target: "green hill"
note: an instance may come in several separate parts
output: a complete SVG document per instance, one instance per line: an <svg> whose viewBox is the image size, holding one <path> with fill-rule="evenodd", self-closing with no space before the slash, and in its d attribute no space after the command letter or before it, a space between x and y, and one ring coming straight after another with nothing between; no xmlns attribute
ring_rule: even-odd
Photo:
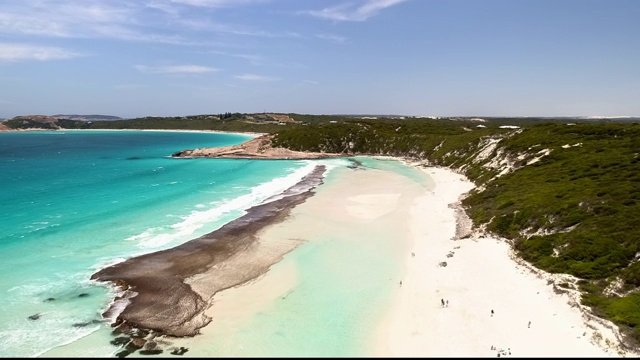
<svg viewBox="0 0 640 360"><path fill-rule="evenodd" d="M529 121L521 123L513 121L522 128L506 129L489 121L481 128L468 121L435 121L419 120L397 121L349 121L312 125L305 128L286 128L277 133L274 144L297 150L340 152L349 154L401 156L422 159L433 165L446 166L463 173L478 185L463 201L463 205L475 226L509 239L520 257L548 272L572 274L578 279L574 282L558 284L563 287L579 289L583 293L582 303L592 308L595 315L614 321L628 336L627 342L634 345L640 338L640 296L637 292L640 282L640 228L636 225L640 216L640 124L631 122L595 122Z"/></svg>

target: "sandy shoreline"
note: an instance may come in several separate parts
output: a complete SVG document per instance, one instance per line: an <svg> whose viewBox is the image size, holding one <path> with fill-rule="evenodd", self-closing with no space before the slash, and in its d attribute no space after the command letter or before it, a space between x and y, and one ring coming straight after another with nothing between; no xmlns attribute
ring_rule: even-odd
<svg viewBox="0 0 640 360"><path fill-rule="evenodd" d="M638 356L622 346L615 326L608 322L591 317L580 307L576 294L556 292L552 283L557 277L533 268L515 257L507 242L469 231L469 222L455 205L461 196L474 187L465 177L448 169L428 167L404 162L426 173L435 184L432 188L384 170L358 169L345 171L329 186L321 185L316 193L285 207L285 212L253 228L248 221L248 246L228 252L224 260L207 258L197 271L180 272L157 265L177 262L187 265L194 254L179 247L165 256L143 264L147 255L135 259L145 272L151 269L182 279L162 301L166 312L149 323L142 324L150 314L149 310L129 305L122 316L130 324L156 330L159 323L175 324L184 321L188 326L160 330L166 334L178 336L200 334L194 337L173 340L191 349L185 356L212 356L207 347L212 339L220 337L296 289L296 269L286 262L281 266L272 266L307 239L327 232L358 244L359 229L389 233L398 238L398 251L404 252L404 271L398 279L389 279L395 292L390 305L371 330L370 341L362 353L377 357L474 357L478 356L571 357ZM102 280L116 281L126 275L125 282L148 289L150 277L144 274L130 275L129 270L109 272L127 262L100 271L96 276ZM164 281L151 279L152 284L163 285L149 294L168 293ZM191 294L193 299L186 301L177 295ZM240 352L244 357L260 353ZM190 318L185 322L184 309Z"/></svg>
<svg viewBox="0 0 640 360"><path fill-rule="evenodd" d="M583 314L576 302L566 294L557 294L549 282L553 277L538 270L534 272L521 261L516 261L507 241L476 234L464 239L456 239L456 210L448 205L457 202L459 196L474 186L462 176L447 169L424 168L437 184L434 191L417 200L414 215L422 221L415 223L414 232L413 256L407 257L407 271L401 292L389 317L381 327L379 355L397 357L426 356L488 356L549 357L556 356L567 357L636 356L620 348L615 331Z"/></svg>
<svg viewBox="0 0 640 360"><path fill-rule="evenodd" d="M192 158L197 157L214 158L269 159L283 159L288 160L292 159L305 160L344 157L344 154L339 154L315 152L308 152L296 151L285 148L279 148L272 145L273 134L266 134L254 138L248 141L236 145L212 148L202 148L182 150L172 154L172 157L181 158Z"/></svg>
<svg viewBox="0 0 640 360"><path fill-rule="evenodd" d="M97 281L110 282L134 295L126 299L129 303L117 317L116 325L151 330L159 334L174 336L193 336L210 321L202 312L208 307L209 298L219 291L243 283L260 275L295 246L291 244L285 244L272 250L268 256L256 250L261 248L256 243L255 233L264 227L283 221L291 209L312 195L312 190L323 181L324 166L316 166L314 170L293 187L284 192L282 198L250 208L245 215L208 234L173 248L136 257L99 270L90 278ZM113 317L112 311L122 307L117 303L104 314L108 319Z"/></svg>
<svg viewBox="0 0 640 360"><path fill-rule="evenodd" d="M57 129L37 128L17 129L9 128L5 126L4 128L0 128L0 131L5 132L40 132L45 131L68 132L89 132L112 131L120 131L124 132L129 131L161 132L183 132L206 133L230 134L235 135L243 135L251 137L257 137L267 135L267 133L247 132L219 131L221 130L194 130L172 129L67 129L63 128Z"/></svg>
<svg viewBox="0 0 640 360"><path fill-rule="evenodd" d="M314 195L294 208L285 221L264 228L257 233L258 243L265 245L288 241L305 243L324 242L328 239L340 243L338 247L311 246L316 252L332 254L327 257L314 257L313 261L319 264L314 271L334 273L343 280L344 287L336 283L326 292L314 292L308 296L319 301L302 301L297 297L290 299L289 294L299 294L303 289L322 287L323 283L300 283L306 272L299 267L312 259L294 260L297 256L290 256L273 266L262 276L242 285L219 292L212 299L212 306L205 312L213 321L201 330L201 334L193 338L174 340L176 345L191 349L185 356L199 357L235 356L346 356L343 354L372 354L370 345L361 346L348 341L345 345L339 338L326 333L340 333L346 338L356 336L358 343L363 339L374 340L378 320L386 311L389 295L398 292L400 277L389 273L373 274L386 261L392 261L399 274L403 267L400 262L409 248L410 233L407 228L410 207L414 197L424 191L424 185L392 172L368 168L345 168L332 170L330 181L320 186ZM297 304L297 308L304 307L314 313L296 319L306 328L292 333L283 330L282 336L268 340L283 341L279 349L264 343L260 336L249 339L242 334L252 331L247 328L260 314L271 313L276 308L287 308L288 304ZM351 319L362 319L366 323L356 322L345 324L349 331L328 327L323 318L330 323L335 311L315 308L330 298L337 299L341 302L354 302L361 305L344 309L339 315ZM354 301L351 295L371 286L372 280L382 292L385 299L377 301L359 297ZM345 268L338 258L343 258L350 263L366 263L370 270L360 275L351 276L344 273ZM270 324L277 328L293 326L286 313L279 313ZM332 338L322 346L316 341L324 337ZM334 350L338 344L342 344L348 349ZM358 272L362 268L349 266L350 271ZM388 248L380 250L379 238ZM264 336L273 336L273 331L267 331ZM359 253L343 252L345 248ZM294 319L302 314L290 314ZM339 172L335 177L333 171Z"/></svg>
<svg viewBox="0 0 640 360"><path fill-rule="evenodd" d="M217 133L221 134L244 135L253 137L257 137L267 135L267 133L247 132L219 131L221 130L195 130L173 129L26 129L22 131L38 130L53 131L79 131L83 132L88 131L136 131L159 132L181 132L204 133Z"/></svg>
<svg viewBox="0 0 640 360"><path fill-rule="evenodd" d="M302 237L326 230L312 227L320 216L334 219L337 233L347 224L356 228L364 224L383 223L387 227L397 226L398 237L407 237L405 271L395 296L385 318L380 321L368 349L362 351L376 357L474 357L487 356L550 357L554 356L573 357L637 356L621 347L614 327L609 328L607 322L595 320L584 314L570 294L557 294L549 283L551 277L518 261L505 241L474 234L464 239L456 239L457 219L455 207L451 205L474 186L463 177L447 169L418 167L435 181L435 189L422 189L418 195L416 189L386 181L378 170L346 172L328 192L323 188L312 198L292 210L291 216L279 224L265 228L257 236L262 243L285 237ZM206 357L207 353L195 349L207 346L208 340L223 333L249 317L252 312L264 311L272 301L295 289L295 269L288 267L276 267L249 283L220 292L213 299L214 305L206 312L218 326L208 326L202 329L202 335L185 342L195 351L186 355ZM379 179L384 189L373 186ZM443 300L449 305L441 306Z"/></svg>

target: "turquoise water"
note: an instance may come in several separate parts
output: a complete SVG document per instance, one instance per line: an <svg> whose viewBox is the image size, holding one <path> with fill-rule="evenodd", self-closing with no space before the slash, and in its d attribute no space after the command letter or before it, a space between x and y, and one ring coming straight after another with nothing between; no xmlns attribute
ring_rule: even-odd
<svg viewBox="0 0 640 360"><path fill-rule="evenodd" d="M113 297L108 287L88 280L96 270L132 256L169 248L209 232L242 215L244 210L284 190L297 182L319 162L329 166L325 183L330 184L351 164L343 159L308 161L213 159L174 159L167 157L177 150L238 144L250 138L242 135L189 132L134 131L82 131L0 133L0 272L0 299L3 305L0 326L0 357L66 356L112 356L121 349L109 344L111 329L101 316ZM393 241L394 233L362 233L371 240L364 244L328 236L307 242L288 254L279 266L294 265L297 273L296 285L284 301L275 302L240 329L214 340L203 353L218 356L365 356L374 328L387 308L397 286L404 250ZM357 158L364 166L396 172L426 186L429 180L423 173L393 160ZM244 351L228 350L228 341L253 344ZM195 349L186 356L200 353Z"/></svg>
<svg viewBox="0 0 640 360"><path fill-rule="evenodd" d="M293 264L297 274L296 285L285 297L277 299L266 309L251 317L250 321L238 331L225 337L211 339L211 353L221 357L372 357L372 342L377 335L378 326L390 307L392 298L398 288L397 282L403 270L401 259L407 254L398 252L405 245L394 242L398 238L388 233L367 233L360 230L359 235L368 237L369 242L351 242L332 236L310 239L291 253L283 260L282 265ZM226 343L247 344L243 347L228 347Z"/></svg>
<svg viewBox="0 0 640 360"><path fill-rule="evenodd" d="M3 306L0 328L0 356L38 356L55 347L81 339L106 328L100 316L112 297L108 289L88 280L97 269L135 255L171 247L211 231L239 216L248 208L294 184L313 167L308 161L256 161L232 159L172 159L167 156L178 150L200 147L223 146L240 143L251 137L242 135L186 132L132 131L54 132L0 133L0 245L0 296ZM92 355L110 356L117 348L107 346Z"/></svg>
<svg viewBox="0 0 640 360"><path fill-rule="evenodd" d="M429 176L425 176L424 172L412 166L406 166L400 161L390 157L368 157L358 156L352 158L367 168L370 168L393 172L401 175L427 188L431 187L435 185L433 181Z"/></svg>
<svg viewBox="0 0 640 360"><path fill-rule="evenodd" d="M270 268L285 285L279 287L267 278L262 291L272 288L277 288L273 299L263 300L240 315L234 312L230 315L222 314L214 319L202 340L176 341L175 346L184 346L191 349L187 356L208 357L361 357L376 356L375 345L379 335L381 321L387 317L394 298L399 290L398 281L403 277L405 261L410 248L409 240L398 232L397 228L384 225L385 219L377 219L375 224L359 226L320 218L314 220L317 227L334 226L337 231L311 231L303 236L306 241ZM427 189L434 183L425 173L389 159L356 158L363 166L399 174L411 180L407 185ZM317 190L320 194L326 188L340 185L352 170L345 167L338 167L326 175L324 187ZM254 294L241 292L231 298L238 302Z"/></svg>

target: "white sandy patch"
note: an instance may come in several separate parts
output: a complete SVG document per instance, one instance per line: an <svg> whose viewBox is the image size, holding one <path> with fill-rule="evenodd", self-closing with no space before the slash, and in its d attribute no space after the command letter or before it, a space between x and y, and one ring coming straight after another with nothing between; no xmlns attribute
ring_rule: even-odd
<svg viewBox="0 0 640 360"><path fill-rule="evenodd" d="M347 199L350 205L347 205L346 209L349 215L364 220L371 220L382 216L392 211L396 208L400 194L375 194L371 195L364 195L352 196Z"/></svg>
<svg viewBox="0 0 640 360"><path fill-rule="evenodd" d="M212 318L212 322L216 323L216 328L219 329L227 328L228 326L237 327L250 320L255 313L269 306L273 301L279 297L284 296L293 288L297 280L297 274L295 266L289 262L282 262L276 266L272 266L268 273L241 286L232 288L221 292L214 297L213 306L207 310L206 314ZM207 330L203 331L206 335Z"/></svg>
<svg viewBox="0 0 640 360"><path fill-rule="evenodd" d="M557 295L546 281L512 260L509 246L506 242L489 238L473 238L461 240L452 240L455 234L455 213L448 205L456 201L458 196L472 188L472 184L463 177L447 169L425 168L436 183L435 191L417 199L412 212L413 252L416 256L408 256L403 285L388 319L381 326L377 352L378 356L406 357L499 356L533 357L537 356L584 357L621 356L614 348L618 343L614 332L584 317L578 306L571 307L567 295ZM441 301L449 302L444 308Z"/></svg>
<svg viewBox="0 0 640 360"><path fill-rule="evenodd" d="M380 170L346 171L333 181L322 185L317 194L292 210L290 217L281 223L270 226L258 234L261 244L254 250L269 251L286 245L292 248L301 243L330 234L345 241L363 243L362 231L387 233L398 239L398 252L406 254L405 272L387 317L381 320L368 347L375 356L408 357L450 357L511 356L526 357L590 357L636 355L617 351L616 333L582 313L578 304L566 294L556 294L543 273L516 262L508 244L498 239L473 237L462 240L452 240L456 234L456 210L448 205L457 202L460 195L473 188L473 184L460 175L444 168L423 168L436 184L431 190L398 175ZM186 356L204 356L223 353L249 354L248 350L233 351L246 345L224 342L229 351L207 350L210 339L240 330L257 313L269 310L277 298L285 296L298 284L297 270L291 262L281 261L255 281L217 293L213 298L213 306L206 312L214 321L202 330L202 335L180 342L192 350ZM441 307L441 300L448 301L448 307Z"/></svg>
<svg viewBox="0 0 640 360"><path fill-rule="evenodd" d="M200 330L200 335L191 338L171 339L176 347L186 347L190 351L184 357L219 357L221 353L225 354L247 354L251 349L252 344L246 344L240 341L234 336L228 336L241 329L246 329L256 313L269 309L278 297L286 296L294 287L297 281L297 273L294 264L290 262L280 262L271 267L268 272L257 278L241 285L221 291L214 296L211 307L206 310L205 314L211 318L211 323ZM225 338L222 344L216 343L220 348L211 346L211 339Z"/></svg>
<svg viewBox="0 0 640 360"><path fill-rule="evenodd" d="M260 240L250 251L239 254L221 265L240 269L249 267L254 259L281 255L283 247L292 250L299 244L330 236L344 242L358 243L366 251L369 234L384 233L394 237L402 253L407 251L411 235L408 222L410 209L415 197L425 190L423 186L395 173L373 169L359 170L341 169L342 175L330 183L321 185L316 194L291 210L289 217L283 222L270 225L255 235ZM212 319L210 324L201 329L201 335L188 339L177 339L175 345L189 348L188 357L217 356L221 354L259 355L261 350L254 348L243 348L246 344L237 343L232 334L243 331L256 314L270 312L279 299L285 297L298 286L298 271L294 262L285 260L271 266L268 272L250 282L218 292L211 299L212 306L205 313ZM208 284L216 283L216 272L212 271L192 278L190 282L193 289L206 297ZM212 349L210 343L213 338L224 338L224 349ZM332 264L327 262L326 272L331 269ZM398 280L389 280L396 284Z"/></svg>

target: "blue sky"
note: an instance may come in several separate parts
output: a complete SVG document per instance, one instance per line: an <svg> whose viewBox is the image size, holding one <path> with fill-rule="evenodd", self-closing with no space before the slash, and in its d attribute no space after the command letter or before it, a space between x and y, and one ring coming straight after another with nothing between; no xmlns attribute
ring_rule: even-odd
<svg viewBox="0 0 640 360"><path fill-rule="evenodd" d="M125 117L212 114L224 112L291 112L311 114L379 114L455 116L640 116L640 0L629 0L1 0L0 5L0 117L34 114L101 114Z"/></svg>

